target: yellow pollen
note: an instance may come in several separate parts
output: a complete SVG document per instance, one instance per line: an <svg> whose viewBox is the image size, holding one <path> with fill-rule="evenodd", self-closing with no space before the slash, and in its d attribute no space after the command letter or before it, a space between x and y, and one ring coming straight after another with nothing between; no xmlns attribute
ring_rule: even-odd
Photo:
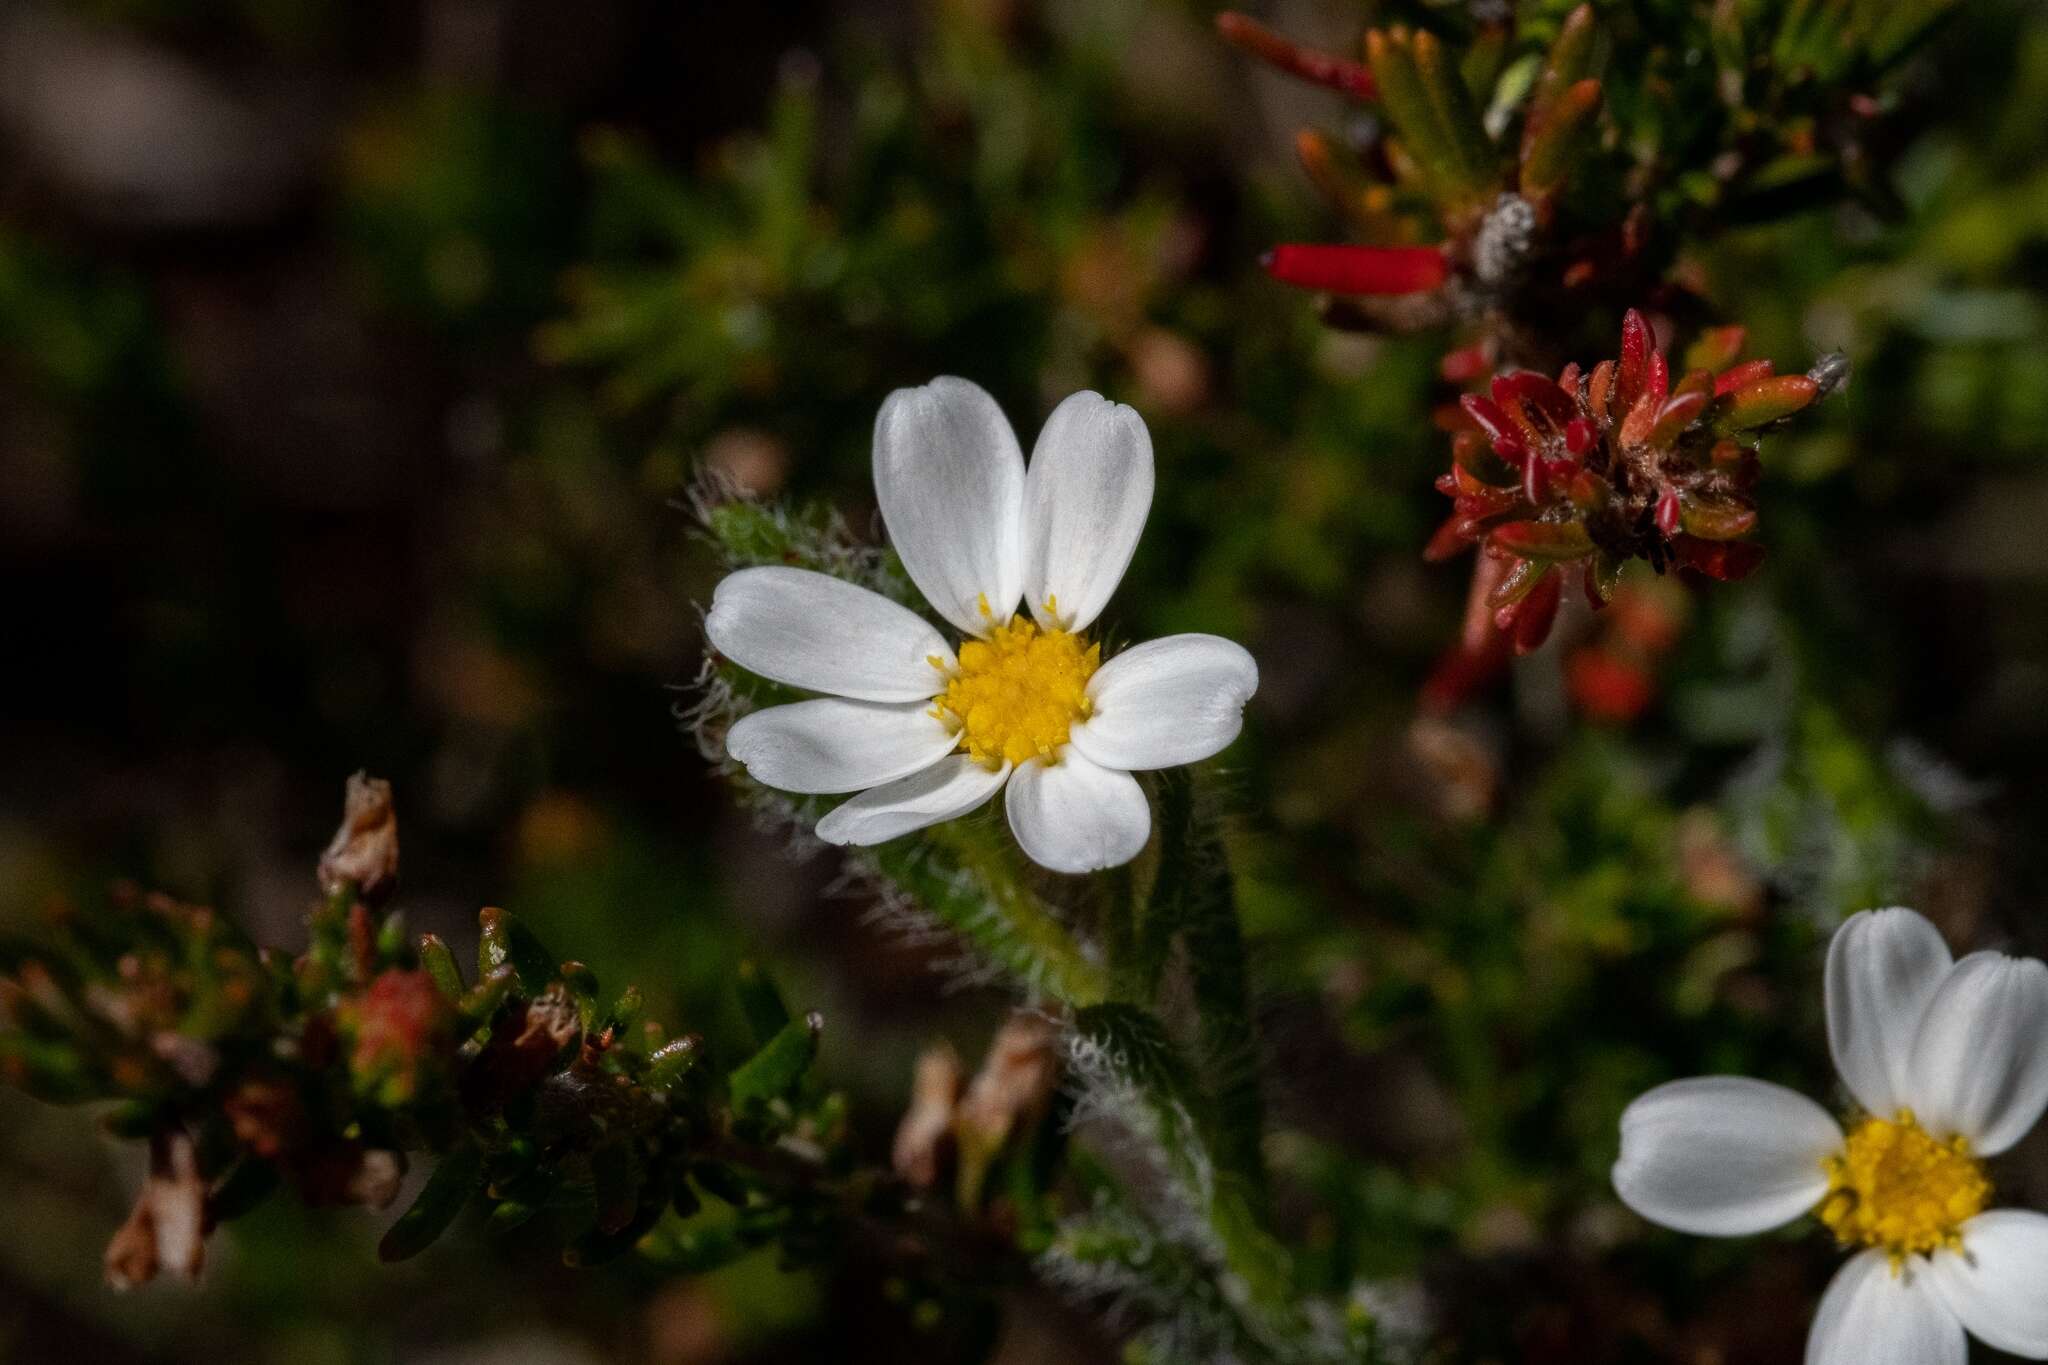
<svg viewBox="0 0 2048 1365"><path fill-rule="evenodd" d="M1965 1137L1939 1140L1920 1127L1911 1110L1901 1110L1893 1120L1872 1117L1861 1121L1849 1135L1841 1152L1823 1161L1831 1187L1815 1211L1843 1246L1867 1246L1887 1250L1896 1268L1907 1256L1961 1246L1960 1226L1985 1208L1992 1190Z"/></svg>
<svg viewBox="0 0 2048 1365"><path fill-rule="evenodd" d="M958 727L958 746L979 762L994 768L1006 760L1016 765L1036 756L1051 761L1059 747L1067 742L1071 725L1090 716L1091 706L1084 689L1099 663L1100 645L1087 644L1081 636L1057 628L1042 631L1030 620L1014 616L1007 625L994 626L986 640L967 640L958 651L959 668L935 700L934 714Z"/></svg>

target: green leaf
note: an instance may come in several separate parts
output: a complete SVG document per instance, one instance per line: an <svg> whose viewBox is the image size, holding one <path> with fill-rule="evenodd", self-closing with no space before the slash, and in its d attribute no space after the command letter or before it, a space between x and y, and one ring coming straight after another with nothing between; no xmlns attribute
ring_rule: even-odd
<svg viewBox="0 0 2048 1365"><path fill-rule="evenodd" d="M1178 936L1185 952L1196 1008L1201 1070L1209 1085L1214 1154L1219 1165L1241 1177L1254 1191L1264 1189L1263 1133L1264 1115L1257 1041L1244 965L1246 953L1238 916L1230 861L1219 830L1195 797L1191 775L1176 769L1161 778L1161 873L1146 909L1144 959L1156 985L1163 936Z"/></svg>
<svg viewBox="0 0 2048 1365"><path fill-rule="evenodd" d="M466 1022L474 1028L488 1024L517 984L517 973L508 966L491 971L463 996L459 1003L459 1011Z"/></svg>
<svg viewBox="0 0 2048 1365"><path fill-rule="evenodd" d="M1458 165L1461 183L1475 192L1488 188L1497 178L1499 157L1486 133L1463 76L1441 41L1432 32L1416 31L1411 45L1415 66L1447 145L1452 149Z"/></svg>
<svg viewBox="0 0 2048 1365"><path fill-rule="evenodd" d="M434 934L426 933L421 936L418 947L418 953L421 965L440 993L453 1004L462 1001L465 989L459 969L453 954L444 941Z"/></svg>
<svg viewBox="0 0 2048 1365"><path fill-rule="evenodd" d="M1759 379L1717 400L1709 419L1717 432L1732 433L1757 428L1793 415L1813 403L1819 392L1818 385L1806 375L1798 374Z"/></svg>
<svg viewBox="0 0 2048 1365"><path fill-rule="evenodd" d="M658 1093L672 1089L681 1079L692 1071L701 1059L703 1042L695 1035L688 1035L665 1044L650 1054L644 1080L646 1087Z"/></svg>
<svg viewBox="0 0 2048 1365"><path fill-rule="evenodd" d="M406 943L406 922L403 912L394 910L385 917L378 929L376 945L379 961L388 962L400 955Z"/></svg>
<svg viewBox="0 0 2048 1365"><path fill-rule="evenodd" d="M1569 175L1584 161L1601 104L1602 86L1597 80L1586 79L1568 88L1546 107L1541 125L1532 125L1526 141L1521 176L1522 192L1533 198L1547 198L1563 188Z"/></svg>
<svg viewBox="0 0 2048 1365"><path fill-rule="evenodd" d="M435 1242L483 1185L485 1162L483 1151L472 1144L454 1149L441 1159L411 1207L392 1226L379 1243L378 1256L385 1263L407 1260Z"/></svg>
<svg viewBox="0 0 2048 1365"><path fill-rule="evenodd" d="M816 1055L824 1019L816 1012L811 1012L802 1019L788 1023L755 1054L731 1073L729 1083L732 1098L736 1108L788 1095L800 1083Z"/></svg>
<svg viewBox="0 0 2048 1365"><path fill-rule="evenodd" d="M627 986L604 1014L600 1022L601 1031L609 1031L616 1037L624 1037L633 1024L639 1020L646 1006L643 995L638 986Z"/></svg>
<svg viewBox="0 0 2048 1365"><path fill-rule="evenodd" d="M753 1034L755 1046L762 1046L782 1031L791 1021L791 1015L780 991L772 977L753 960L743 960L738 965L736 977L736 991L743 1014Z"/></svg>
<svg viewBox="0 0 2048 1365"><path fill-rule="evenodd" d="M492 1234L502 1234L514 1230L528 1222L542 1210L539 1205L518 1200L507 1199L497 1204L490 1214L488 1229Z"/></svg>
<svg viewBox="0 0 2048 1365"><path fill-rule="evenodd" d="M1367 35L1367 54L1383 108L1411 159L1436 186L1451 194L1464 192L1463 171L1458 152L1438 123L1435 109L1420 76L1404 29L1370 30Z"/></svg>
<svg viewBox="0 0 2048 1365"><path fill-rule="evenodd" d="M531 929L509 912L495 907L488 907L480 912L479 972L488 975L502 966L510 966L517 975L521 992L529 997L538 996L558 975L558 959L548 951Z"/></svg>
<svg viewBox="0 0 2048 1365"><path fill-rule="evenodd" d="M1508 552L1526 559L1539 560L1565 560L1578 558L1594 550L1594 545L1584 526L1575 521L1558 523L1525 521L1507 523L1494 528L1489 537L1493 544Z"/></svg>
<svg viewBox="0 0 2048 1365"><path fill-rule="evenodd" d="M1685 532L1705 540L1718 541L1732 540L1747 534L1755 527L1758 518L1756 508L1734 501L1688 495L1681 497L1680 523Z"/></svg>

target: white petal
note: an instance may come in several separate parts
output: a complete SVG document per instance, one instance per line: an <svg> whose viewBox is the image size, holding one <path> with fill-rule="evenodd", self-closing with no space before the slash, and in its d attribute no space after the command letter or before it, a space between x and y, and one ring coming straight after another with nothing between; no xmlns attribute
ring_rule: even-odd
<svg viewBox="0 0 2048 1365"><path fill-rule="evenodd" d="M1021 531L1025 476L1023 456L1012 429L990 394L967 380L943 376L922 387L895 390L883 404L875 428L873 459L878 502L892 542L908 573L933 608L965 632L977 635L1009 619L1023 590ZM979 606L985 595L990 617Z"/></svg>
<svg viewBox="0 0 2048 1365"><path fill-rule="evenodd" d="M1822 1299L1809 1336L1805 1365L1964 1365L1968 1356L1964 1328L1933 1288L1924 1262L1912 1261L1896 1273L1885 1252L1873 1249L1855 1256L1838 1271Z"/></svg>
<svg viewBox="0 0 2048 1365"><path fill-rule="evenodd" d="M1827 957L1825 994L1829 1041L1838 1070L1856 1100L1871 1114L1889 1118L1908 1103L1904 1098L1914 1041L1927 1006L1953 962L1948 947L1932 924L1909 908L1871 910L1851 916L1835 934Z"/></svg>
<svg viewBox="0 0 2048 1365"><path fill-rule="evenodd" d="M815 830L819 838L830 844L870 846L965 814L986 802L1010 775L1008 763L992 770L962 753L891 783L861 792L822 817Z"/></svg>
<svg viewBox="0 0 2048 1365"><path fill-rule="evenodd" d="M1621 1152L1611 1175L1617 1193L1626 1204L1647 1219L1678 1231L1717 1236L1749 1235L1784 1224L1812 1209L1829 1189L1822 1160L1842 1147L1842 1132L1832 1117L1817 1103L1785 1087L1748 1078L1715 1076L1677 1081L1656 1087L1636 1100L1621 1116Z"/></svg>
<svg viewBox="0 0 2048 1365"><path fill-rule="evenodd" d="M814 794L854 791L892 781L932 765L954 746L955 737L933 714L930 702L890 705L826 698L766 708L739 719L727 734L726 749L758 782L783 791Z"/></svg>
<svg viewBox="0 0 2048 1365"><path fill-rule="evenodd" d="M1150 834L1150 810L1142 789L1130 773L1101 767L1068 746L1060 751L1056 764L1033 758L1017 768L1006 793L1009 824L1026 854L1040 865L1057 872L1082 873L1125 863L1140 853Z"/></svg>
<svg viewBox="0 0 2048 1365"><path fill-rule="evenodd" d="M2048 1216L2023 1210L1997 1210L1977 1216L1963 1226L1964 1254L1944 1250L1932 1259L1929 1277L1946 1304L1972 1335L2000 1350L2032 1360L2048 1359L2048 1265Z"/></svg>
<svg viewBox="0 0 2048 1365"><path fill-rule="evenodd" d="M1142 418L1132 409L1085 390L1069 396L1050 415L1034 447L1025 488L1023 527L1024 586L1029 609L1043 626L1081 630L1100 614L1127 568L1148 515L1154 489L1154 464L1150 437Z"/></svg>
<svg viewBox="0 0 2048 1365"><path fill-rule="evenodd" d="M928 699L944 689L944 670L955 666L954 653L936 629L908 609L869 590L822 573L772 565L740 570L718 584L705 625L712 647L752 673L791 686L869 701L900 702Z"/></svg>
<svg viewBox="0 0 2048 1365"><path fill-rule="evenodd" d="M1258 670L1249 653L1235 643L1213 635L1184 634L1140 644L1112 658L1093 675L1087 688L1094 714L1070 731L1072 745L1101 765L1132 770L1149 770L1199 761L1225 748L1241 731L1243 706L1257 688Z"/></svg>
<svg viewBox="0 0 2048 1365"><path fill-rule="evenodd" d="M2012 1146L2031 1129L2048 1099L2048 1049L2040 1043L2048 1034L2048 967L2039 961L1981 951L1959 960L1945 977L1928 1006L1915 1040L1905 1101L1931 1133L1966 1135L1979 1156L1995 1155Z"/></svg>

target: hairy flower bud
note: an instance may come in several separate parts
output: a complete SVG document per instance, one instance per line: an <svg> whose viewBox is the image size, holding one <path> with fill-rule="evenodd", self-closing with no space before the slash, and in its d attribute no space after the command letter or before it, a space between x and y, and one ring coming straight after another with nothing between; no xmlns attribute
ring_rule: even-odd
<svg viewBox="0 0 2048 1365"><path fill-rule="evenodd" d="M935 1186L952 1136L953 1115L964 1083L964 1071L955 1049L943 1042L925 1050L918 1058L910 1102L896 1133L892 1151L892 1166L907 1182L921 1189Z"/></svg>

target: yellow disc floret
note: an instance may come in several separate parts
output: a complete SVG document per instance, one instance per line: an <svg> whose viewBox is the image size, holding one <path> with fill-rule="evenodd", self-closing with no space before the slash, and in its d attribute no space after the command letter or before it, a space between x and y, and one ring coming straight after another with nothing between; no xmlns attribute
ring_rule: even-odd
<svg viewBox="0 0 2048 1365"><path fill-rule="evenodd" d="M1992 1190L1965 1137L1938 1139L1919 1126L1911 1110L1901 1110L1894 1119L1866 1118L1849 1135L1841 1152L1824 1160L1831 1190L1815 1211L1843 1245L1862 1245L1886 1250L1896 1263L1913 1254L1928 1254L1945 1247L1960 1247L1960 1226L1985 1208Z"/></svg>
<svg viewBox="0 0 2048 1365"><path fill-rule="evenodd" d="M991 768L1006 760L1016 765L1034 757L1050 760L1068 739L1070 727L1092 712L1085 688L1099 664L1100 648L1063 629L1040 630L1033 621L1014 616L1007 625L994 626L986 639L966 641L958 652L959 667L936 700L936 714L958 728L959 748Z"/></svg>

